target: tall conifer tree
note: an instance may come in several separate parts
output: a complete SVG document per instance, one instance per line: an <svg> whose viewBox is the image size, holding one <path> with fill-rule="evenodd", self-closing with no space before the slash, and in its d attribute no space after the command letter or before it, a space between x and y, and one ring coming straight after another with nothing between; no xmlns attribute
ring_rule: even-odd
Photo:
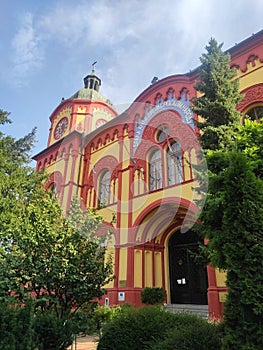
<svg viewBox="0 0 263 350"><path fill-rule="evenodd" d="M202 55L200 59L202 64L198 82L196 84L195 88L201 96L193 99L193 111L200 117L196 124L200 131L199 137L203 150L217 150L228 145L231 138L234 125L240 122L240 115L236 108L237 104L242 98L238 91L239 85L237 80L233 80L236 74L235 70L230 68L230 55L222 51L222 44L219 45L215 39L211 39L208 46L206 48L207 52Z"/></svg>
<svg viewBox="0 0 263 350"><path fill-rule="evenodd" d="M223 350L262 349L263 330L261 321L263 316L262 299L262 290L263 268L262 262L263 250L262 224L263 215L262 211L263 201L262 191L263 183L261 179L256 177L254 171L259 169L259 161L253 157L255 152L249 158L242 153L245 149L248 156L254 145L246 142L248 138L242 142L242 129L239 125L241 119L236 107L241 98L238 89L238 83L235 79L235 71L230 69L230 55L223 52L215 40L211 39L206 48L207 52L201 56L201 65L200 79L195 88L200 95L193 100L193 110L200 118L196 123L200 131L200 142L206 156L209 176L209 184L206 203L200 216L200 221L194 228L205 238L209 238L205 251L210 262L214 266L226 270L228 293L224 314L225 326L225 335L223 341ZM202 173L202 163L195 168L200 185L197 191L202 192L205 187L204 181L205 177ZM245 131L243 137L248 137Z"/></svg>

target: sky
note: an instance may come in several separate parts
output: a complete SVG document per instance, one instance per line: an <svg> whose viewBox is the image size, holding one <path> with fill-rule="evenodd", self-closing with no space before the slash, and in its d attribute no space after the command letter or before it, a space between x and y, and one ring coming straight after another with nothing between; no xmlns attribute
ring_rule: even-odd
<svg viewBox="0 0 263 350"><path fill-rule="evenodd" d="M92 64L96 60L96 74L102 79L101 94L109 99L118 109L132 101L151 84L152 77L156 76L160 79L170 75L186 73L200 65L200 58L212 36L227 50L262 29L263 0L107 0L0 0L0 109L10 112L12 124L3 128L4 132L16 138L22 137L37 126L37 142L31 154L36 154L46 147L50 125L49 117L64 97L69 98L83 86L83 78L91 72Z"/></svg>

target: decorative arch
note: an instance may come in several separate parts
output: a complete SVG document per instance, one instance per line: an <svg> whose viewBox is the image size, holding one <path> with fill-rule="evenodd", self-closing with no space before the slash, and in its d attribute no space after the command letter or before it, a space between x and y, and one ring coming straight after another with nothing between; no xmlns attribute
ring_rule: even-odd
<svg viewBox="0 0 263 350"><path fill-rule="evenodd" d="M110 171L111 175L111 180L117 177L118 164L118 160L114 157L110 155L109 155L100 159L94 166L96 170L96 173L93 172L94 176L94 180L97 181L97 178L103 169L107 169Z"/></svg>
<svg viewBox="0 0 263 350"><path fill-rule="evenodd" d="M259 84L257 84L253 86L249 87L241 92L244 96L242 100L238 105L237 107L238 109L241 113L245 113L251 105L259 103L263 103L263 83Z"/></svg>
<svg viewBox="0 0 263 350"><path fill-rule="evenodd" d="M56 190L59 194L60 193L62 188L63 182L63 176L60 171L55 171L50 175L48 180L45 186L46 189L50 189L53 184L55 184Z"/></svg>
<svg viewBox="0 0 263 350"><path fill-rule="evenodd" d="M89 188L95 188L99 182L99 178L104 170L108 170L110 173L110 182L114 181L117 179L118 175L118 164L119 164L116 158L112 156L108 155L100 159L97 163L93 164L92 165L93 171L90 172L89 178L84 182L87 183ZM87 193L85 192L89 189L87 187L83 192L83 196L86 198ZM112 198L112 195L115 196L114 192L111 196ZM84 174L84 176L88 176L86 175ZM89 157L88 160L89 162Z"/></svg>
<svg viewBox="0 0 263 350"><path fill-rule="evenodd" d="M116 247L115 246L116 238L116 234L117 232L115 227L111 223L104 221L103 221L96 233L98 237L102 237L102 236L106 237L107 241L106 246L107 244L107 249Z"/></svg>
<svg viewBox="0 0 263 350"><path fill-rule="evenodd" d="M169 138L171 137L177 140L180 144L183 151L190 151L194 149L198 150L200 147L197 141L197 137L193 129L188 125L182 122L180 114L178 112L169 110L159 113L153 118L149 124L145 126L144 131L142 135L142 141L138 146L135 151L134 156L139 159L146 159L146 155L149 148L156 144L155 135L156 131L160 124L167 124L170 130Z"/></svg>
<svg viewBox="0 0 263 350"><path fill-rule="evenodd" d="M180 96L178 99L175 95L171 87L167 92L167 96L166 100L164 100L160 91L157 92L154 98L154 105L150 105L149 109L145 109L145 112L143 118L136 118L136 122L134 126L134 152L135 152L142 140L142 136L144 132L145 127L151 122L154 117L162 112L168 111L172 111L177 112L178 116L180 116L181 123L188 125L194 130L194 125L193 121L194 117L193 113L190 107L190 91L184 85L180 91Z"/></svg>
<svg viewBox="0 0 263 350"><path fill-rule="evenodd" d="M42 167L42 163L40 160L37 164L36 170L39 171L40 171Z"/></svg>
<svg viewBox="0 0 263 350"><path fill-rule="evenodd" d="M198 207L193 203L183 198L175 197L165 197L153 202L141 212L134 222L130 238L132 242L137 245L143 244L147 241L150 241L158 236L161 244L163 244L170 227L178 226L187 221L189 225L193 224L196 220L195 214L198 212Z"/></svg>

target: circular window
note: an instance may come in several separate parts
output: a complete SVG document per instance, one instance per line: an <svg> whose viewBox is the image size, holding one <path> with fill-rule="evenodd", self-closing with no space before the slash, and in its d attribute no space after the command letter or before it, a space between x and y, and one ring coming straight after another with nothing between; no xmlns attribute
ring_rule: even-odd
<svg viewBox="0 0 263 350"><path fill-rule="evenodd" d="M162 142L168 138L170 131L169 127L165 125L161 125L163 126L158 127L157 136L157 140L158 142Z"/></svg>

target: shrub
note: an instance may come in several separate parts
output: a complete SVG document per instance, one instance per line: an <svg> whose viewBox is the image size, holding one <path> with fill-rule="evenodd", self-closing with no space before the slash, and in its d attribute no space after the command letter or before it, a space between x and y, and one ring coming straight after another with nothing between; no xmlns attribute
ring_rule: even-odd
<svg viewBox="0 0 263 350"><path fill-rule="evenodd" d="M123 310L114 316L111 321L104 326L102 335L98 345L98 350L178 350L206 350L211 349L216 350L220 349L220 332L218 326L207 321L195 315L183 313L173 314L160 307L153 306L151 307L143 307L139 309L129 309Z"/></svg>
<svg viewBox="0 0 263 350"><path fill-rule="evenodd" d="M33 304L29 301L27 305L22 307L18 305L15 305L12 301L8 303L1 301L0 308L0 330L1 334L0 341L0 349L11 350L30 350L34 348L33 333Z"/></svg>
<svg viewBox="0 0 263 350"><path fill-rule="evenodd" d="M165 302L166 298L165 290L163 288L151 287L146 287L141 293L141 297L142 303L147 304L153 305L158 304L162 304Z"/></svg>
<svg viewBox="0 0 263 350"><path fill-rule="evenodd" d="M77 329L76 332L78 334L93 334L97 333L97 325L95 317L95 312L98 306L98 302L87 302L76 312L75 317L77 325Z"/></svg>
<svg viewBox="0 0 263 350"><path fill-rule="evenodd" d="M58 318L54 312L48 311L49 312L38 313L35 318L35 328L37 348L40 350L63 350L72 344L74 336L77 330L77 326L74 319Z"/></svg>
<svg viewBox="0 0 263 350"><path fill-rule="evenodd" d="M167 335L165 339L157 342L157 341L148 348L150 350L210 350L219 350L221 347L221 336L219 328L217 324L210 323L203 319L193 315L186 315L185 318L186 324L182 324L178 325L173 329L167 332Z"/></svg>
<svg viewBox="0 0 263 350"><path fill-rule="evenodd" d="M130 308L125 308L113 316L112 320L107 323L103 328L102 335L99 341L98 350L131 350L129 349L138 350L147 349L147 346L155 339L164 339L166 331L173 328L174 324L174 315L156 306L144 307L138 309Z"/></svg>
<svg viewBox="0 0 263 350"><path fill-rule="evenodd" d="M103 326L110 322L116 315L126 308L130 307L127 305L129 304L125 304L121 307L122 306L105 307L107 306L98 306L95 310L94 316L94 320L96 324L96 329L98 333L101 333Z"/></svg>

